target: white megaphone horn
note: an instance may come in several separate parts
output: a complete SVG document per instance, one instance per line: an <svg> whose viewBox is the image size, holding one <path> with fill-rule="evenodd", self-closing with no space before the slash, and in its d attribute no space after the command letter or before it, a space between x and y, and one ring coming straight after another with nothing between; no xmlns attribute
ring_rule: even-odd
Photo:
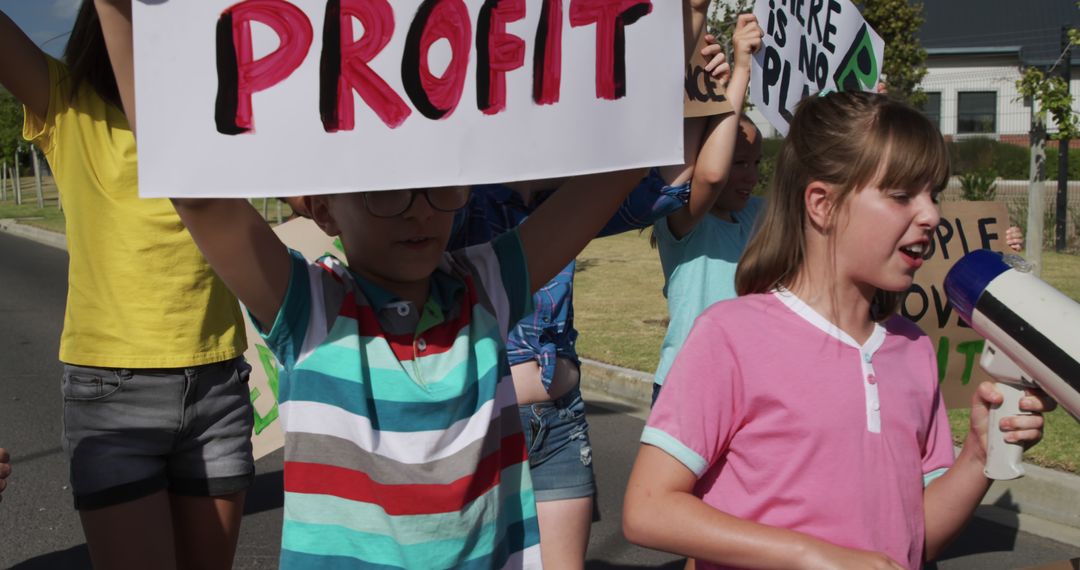
<svg viewBox="0 0 1080 570"><path fill-rule="evenodd" d="M1003 417L1024 414L1019 409L1019 400L1024 394L1023 388L1037 386L1054 399L1075 418L1080 419L1080 305L1031 273L1031 266L1018 255L1004 255L987 250L976 250L956 262L945 278L945 289L949 300L967 324L987 340L980 362L981 366L999 382L998 389L1005 397L1005 403L992 410L988 435L988 454L985 475L992 479L1013 479L1024 475L1021 461L1023 446L1005 441L998 425Z"/></svg>

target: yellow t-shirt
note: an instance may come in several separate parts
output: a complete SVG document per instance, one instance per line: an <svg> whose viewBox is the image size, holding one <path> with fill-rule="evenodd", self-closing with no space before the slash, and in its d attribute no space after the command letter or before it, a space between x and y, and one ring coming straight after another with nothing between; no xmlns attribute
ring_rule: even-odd
<svg viewBox="0 0 1080 570"><path fill-rule="evenodd" d="M60 360L69 364L113 368L178 368L218 362L242 355L246 345L242 316L236 299L209 267L167 199L139 199L137 189L136 141L121 110L103 100L86 82L72 95L66 65L49 58L51 93L47 117L38 118L24 108L24 138L42 149L54 174L65 213L69 260L69 284L64 326L60 346Z"/></svg>

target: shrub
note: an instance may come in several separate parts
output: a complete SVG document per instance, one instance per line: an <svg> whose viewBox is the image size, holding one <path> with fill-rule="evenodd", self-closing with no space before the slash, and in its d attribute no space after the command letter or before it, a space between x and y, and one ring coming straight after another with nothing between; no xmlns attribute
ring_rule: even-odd
<svg viewBox="0 0 1080 570"><path fill-rule="evenodd" d="M968 138L948 143L953 174L959 176L970 172L993 169L998 173L999 177L1008 180L1029 180L1030 164L1030 151L1028 147L1004 143L987 138ZM1046 176L1048 180L1056 180L1058 172L1058 143L1054 141L1046 141ZM1068 159L1068 176L1070 180L1080 180L1080 150L1071 149Z"/></svg>
<svg viewBox="0 0 1080 570"><path fill-rule="evenodd" d="M960 176L968 173L993 169L1003 178L1013 180L1017 179L1022 180L1028 178L1030 151L1026 148L1004 143L987 138L976 137L948 143L953 174Z"/></svg>
<svg viewBox="0 0 1080 570"><path fill-rule="evenodd" d="M993 200L996 193L996 174L993 169L986 169L967 172L959 176L962 192L963 199L969 201L989 201Z"/></svg>
<svg viewBox="0 0 1080 570"><path fill-rule="evenodd" d="M1056 180L1058 176L1058 168L1059 160L1058 143L1048 141L1046 148L1047 159L1046 162L1046 176L1048 180ZM1068 176L1069 180L1080 180L1080 149L1070 149L1068 157Z"/></svg>

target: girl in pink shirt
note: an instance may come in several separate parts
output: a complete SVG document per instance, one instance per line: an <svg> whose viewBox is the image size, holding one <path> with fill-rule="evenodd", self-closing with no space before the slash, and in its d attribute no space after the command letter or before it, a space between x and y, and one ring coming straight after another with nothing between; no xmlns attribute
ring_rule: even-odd
<svg viewBox="0 0 1080 570"><path fill-rule="evenodd" d="M699 568L917 568L936 557L960 531L991 484L984 474L988 410L1002 399L990 382L980 385L972 400L971 427L961 454L954 459L950 429L938 388L935 351L919 327L896 314L904 291L909 288L939 220L936 198L949 176L947 149L939 131L917 111L875 93L835 93L801 102L779 156L772 192L757 234L749 244L736 274L737 299L714 304L699 317L672 367L648 423L626 493L623 527L629 541L695 558ZM1002 420L1007 440L1034 444L1041 438L1046 400L1031 395L1020 407L1035 414Z"/></svg>

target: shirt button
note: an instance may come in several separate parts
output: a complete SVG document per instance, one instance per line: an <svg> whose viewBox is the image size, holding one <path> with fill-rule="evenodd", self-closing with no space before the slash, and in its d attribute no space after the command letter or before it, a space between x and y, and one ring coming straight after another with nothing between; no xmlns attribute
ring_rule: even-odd
<svg viewBox="0 0 1080 570"><path fill-rule="evenodd" d="M872 407L873 411L875 411L875 412L880 410L880 402L878 401L874 401Z"/></svg>
<svg viewBox="0 0 1080 570"><path fill-rule="evenodd" d="M427 343L426 343L425 339L421 338L419 339L418 339L416 344L417 346L417 350L421 352L425 351L427 347Z"/></svg>
<svg viewBox="0 0 1080 570"><path fill-rule="evenodd" d="M402 303L397 305L396 309L398 314L403 317L408 316L410 312L410 308L408 304Z"/></svg>
<svg viewBox="0 0 1080 570"><path fill-rule="evenodd" d="M876 378L874 374L869 374L867 377L867 382L871 385L875 385L876 383Z"/></svg>
<svg viewBox="0 0 1080 570"><path fill-rule="evenodd" d="M863 359L865 363L870 363L872 358L870 353L864 353L863 355Z"/></svg>

